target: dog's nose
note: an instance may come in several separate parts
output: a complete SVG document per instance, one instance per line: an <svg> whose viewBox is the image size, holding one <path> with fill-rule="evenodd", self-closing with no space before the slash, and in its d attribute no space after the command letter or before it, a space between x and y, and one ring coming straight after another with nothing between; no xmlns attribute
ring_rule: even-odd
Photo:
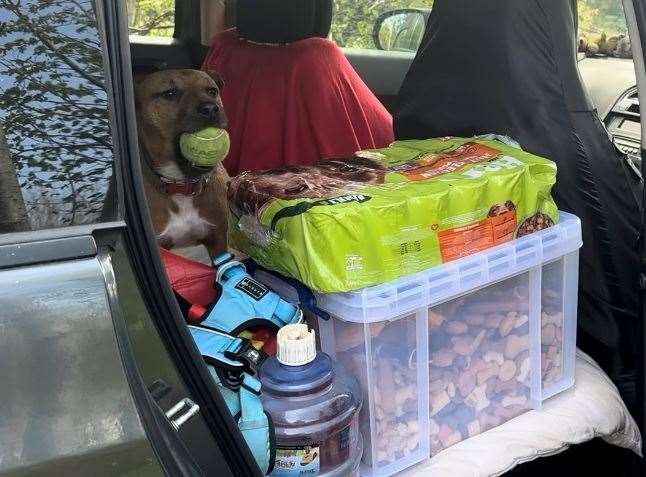
<svg viewBox="0 0 646 477"><path fill-rule="evenodd" d="M198 106L198 113L202 116L208 119L216 119L220 110L219 106L214 103L203 103Z"/></svg>

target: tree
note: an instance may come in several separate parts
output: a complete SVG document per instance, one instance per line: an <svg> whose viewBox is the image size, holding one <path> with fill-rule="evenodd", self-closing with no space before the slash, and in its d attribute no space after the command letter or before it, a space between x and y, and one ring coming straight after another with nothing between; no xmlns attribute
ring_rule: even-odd
<svg viewBox="0 0 646 477"><path fill-rule="evenodd" d="M0 10L9 14L7 21L0 23L0 43L2 47L0 58L0 121L7 126L6 138L29 214L45 207L50 209L53 223L38 226L79 224L95 221L102 209L108 182L112 172L113 155L103 68L102 47L91 0L0 0Z"/></svg>
<svg viewBox="0 0 646 477"><path fill-rule="evenodd" d="M374 25L378 17L386 12L402 8L432 8L434 0L335 0L334 20L331 32L333 40L342 47L355 48L375 48L372 36ZM160 36L171 36L173 32L174 0L127 0L131 30L132 34ZM609 34L626 33L626 23L620 0L578 0L580 32L597 33L605 32ZM228 2L229 9L233 2Z"/></svg>
<svg viewBox="0 0 646 477"><path fill-rule="evenodd" d="M616 34L627 34L627 26L622 4L620 0L578 0L579 32L582 34L598 34L605 33L610 36Z"/></svg>
<svg viewBox="0 0 646 477"><path fill-rule="evenodd" d="M335 0L334 18L331 32L332 38L339 46L350 48L375 48L373 37L374 25L381 14L403 8L423 8L428 9L432 8L433 0Z"/></svg>
<svg viewBox="0 0 646 477"><path fill-rule="evenodd" d="M127 0L130 33L135 35L168 37L173 35L174 30L175 0Z"/></svg>
<svg viewBox="0 0 646 477"><path fill-rule="evenodd" d="M372 37L374 25L380 15L386 12L402 8L421 8L430 9L433 5L433 0L335 0L335 7L332 34L333 40L342 47L355 48L376 48ZM579 20L579 31L587 33L600 33L605 32L609 35L626 33L626 22L622 5L620 0L578 0Z"/></svg>
<svg viewBox="0 0 646 477"><path fill-rule="evenodd" d="M25 206L20 187L18 183L14 166L9 153L9 149L6 143L4 132L4 128L0 124L0 233L24 231L29 229L29 223Z"/></svg>

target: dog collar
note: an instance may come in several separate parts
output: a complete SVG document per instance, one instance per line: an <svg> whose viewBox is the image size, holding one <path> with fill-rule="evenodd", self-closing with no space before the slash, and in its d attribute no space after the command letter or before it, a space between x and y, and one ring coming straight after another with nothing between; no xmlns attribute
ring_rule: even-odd
<svg viewBox="0 0 646 477"><path fill-rule="evenodd" d="M200 194L204 189L205 186L208 181L208 178L203 178L192 181L180 181L169 179L164 177L160 177L161 181L161 188L164 193L168 195L179 195L192 196Z"/></svg>
<svg viewBox="0 0 646 477"><path fill-rule="evenodd" d="M158 173L150 164L147 153L143 153L143 156L151 171L158 179L160 184L159 190L169 196L176 195L194 196L200 194L204 189L210 178L209 175L196 179L188 181L184 181L164 176Z"/></svg>

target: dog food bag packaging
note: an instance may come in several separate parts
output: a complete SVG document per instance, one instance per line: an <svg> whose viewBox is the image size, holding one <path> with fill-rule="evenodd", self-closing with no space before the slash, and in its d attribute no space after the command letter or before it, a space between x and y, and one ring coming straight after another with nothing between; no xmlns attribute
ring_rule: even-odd
<svg viewBox="0 0 646 477"><path fill-rule="evenodd" d="M231 246L255 259L264 267L298 280L319 293L347 292L379 284L422 271L554 225L558 220L558 210L550 193L556 179L556 164L495 139L469 138L440 138L435 139L401 141L383 149L360 151L352 158L322 161L314 166L288 166L274 170L241 174L230 181L229 189Z"/></svg>

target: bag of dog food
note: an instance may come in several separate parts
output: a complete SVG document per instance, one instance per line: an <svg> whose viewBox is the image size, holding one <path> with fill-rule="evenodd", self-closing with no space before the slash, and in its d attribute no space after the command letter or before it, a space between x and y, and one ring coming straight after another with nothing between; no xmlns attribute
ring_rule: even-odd
<svg viewBox="0 0 646 477"><path fill-rule="evenodd" d="M327 293L350 291L390 281L492 247L552 225L558 220L558 210L549 193L556 180L556 167L554 163L498 141L474 138L444 138L440 139L400 141L385 149L361 151L352 158L323 161L313 166L289 166L274 170L242 174L231 181L229 188L231 246L255 259L263 266L298 280L317 291Z"/></svg>

